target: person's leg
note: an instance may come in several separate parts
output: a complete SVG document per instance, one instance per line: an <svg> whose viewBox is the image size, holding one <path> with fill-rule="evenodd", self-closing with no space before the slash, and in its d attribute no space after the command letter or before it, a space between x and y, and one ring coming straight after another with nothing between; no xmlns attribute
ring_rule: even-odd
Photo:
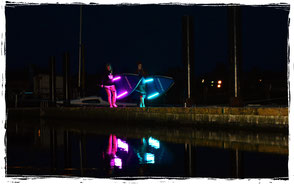
<svg viewBox="0 0 294 184"><path fill-rule="evenodd" d="M143 107L143 95L140 95L140 107Z"/></svg>
<svg viewBox="0 0 294 184"><path fill-rule="evenodd" d="M105 90L106 90L108 97L108 101L111 109L113 106L112 105L111 92L110 87L109 86L105 86Z"/></svg>
<svg viewBox="0 0 294 184"><path fill-rule="evenodd" d="M115 156L116 155L117 149L117 140L116 135L113 135L112 143L113 149L112 147L112 152Z"/></svg>
<svg viewBox="0 0 294 184"><path fill-rule="evenodd" d="M116 99L117 95L115 86L113 86L115 85L111 86L112 98L112 105L115 107L117 107L116 103Z"/></svg>
<svg viewBox="0 0 294 184"><path fill-rule="evenodd" d="M112 147L113 143L112 142L112 134L110 134L109 139L109 141L107 149L107 153L109 156L112 152L113 145Z"/></svg>
<svg viewBox="0 0 294 184"><path fill-rule="evenodd" d="M142 95L142 107L145 107L145 99L146 95Z"/></svg>

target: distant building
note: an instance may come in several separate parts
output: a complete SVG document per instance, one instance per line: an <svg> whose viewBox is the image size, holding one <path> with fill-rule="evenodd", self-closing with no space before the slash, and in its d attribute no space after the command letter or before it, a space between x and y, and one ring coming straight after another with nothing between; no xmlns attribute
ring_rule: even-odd
<svg viewBox="0 0 294 184"><path fill-rule="evenodd" d="M49 75L47 74L39 74L35 76L34 76L33 80L34 86L34 94L35 94L43 98L49 97L50 93ZM63 94L63 77L61 76L56 76L56 97L58 98L62 98Z"/></svg>

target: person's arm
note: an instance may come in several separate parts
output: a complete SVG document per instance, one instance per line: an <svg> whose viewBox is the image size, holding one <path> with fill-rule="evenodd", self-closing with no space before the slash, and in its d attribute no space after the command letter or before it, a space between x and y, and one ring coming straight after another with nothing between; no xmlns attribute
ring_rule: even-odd
<svg viewBox="0 0 294 184"><path fill-rule="evenodd" d="M104 85L106 74L104 73L102 77L102 79L99 86L102 88L104 87Z"/></svg>

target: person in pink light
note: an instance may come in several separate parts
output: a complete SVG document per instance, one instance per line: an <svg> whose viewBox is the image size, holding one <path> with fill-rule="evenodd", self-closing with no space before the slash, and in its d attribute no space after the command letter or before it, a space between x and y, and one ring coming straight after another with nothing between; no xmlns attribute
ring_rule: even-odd
<svg viewBox="0 0 294 184"><path fill-rule="evenodd" d="M108 143L107 152L108 155L112 155L112 156L116 155L117 149L117 140L116 135L114 135L110 134Z"/></svg>
<svg viewBox="0 0 294 184"><path fill-rule="evenodd" d="M101 85L102 89L104 87L107 93L109 105L110 105L110 108L117 107L116 102L117 95L116 90L113 79L114 78L113 73L112 66L110 64L106 64L106 70L103 76L102 82Z"/></svg>
<svg viewBox="0 0 294 184"><path fill-rule="evenodd" d="M110 134L108 141L108 145L105 152L103 152L103 158L107 164L108 166L108 174L113 174L115 168L122 169L122 159L120 158L116 155L118 150L118 140L115 134Z"/></svg>
<svg viewBox="0 0 294 184"><path fill-rule="evenodd" d="M113 174L113 170L115 165L114 161L115 161L117 150L117 140L116 135L110 134L108 141L107 147L105 151L103 151L102 156L103 159L105 164L106 164L106 170L110 175Z"/></svg>

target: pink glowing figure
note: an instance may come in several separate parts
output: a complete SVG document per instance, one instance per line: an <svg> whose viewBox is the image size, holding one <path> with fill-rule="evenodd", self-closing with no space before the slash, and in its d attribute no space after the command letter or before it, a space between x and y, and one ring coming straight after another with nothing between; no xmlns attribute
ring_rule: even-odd
<svg viewBox="0 0 294 184"><path fill-rule="evenodd" d="M126 142L121 140L122 139L117 139L117 147L120 148L125 151L128 152L128 147L129 147L127 143Z"/></svg>
<svg viewBox="0 0 294 184"><path fill-rule="evenodd" d="M107 150L107 154L112 155L110 154L115 155L117 151L117 139L115 135L110 134L108 147Z"/></svg>
<svg viewBox="0 0 294 184"><path fill-rule="evenodd" d="M114 157L114 165L118 167L120 168L118 169L122 169L122 160L120 158L116 157L115 159Z"/></svg>
<svg viewBox="0 0 294 184"><path fill-rule="evenodd" d="M114 78L111 80L114 81L121 79L121 77L119 76Z"/></svg>
<svg viewBox="0 0 294 184"><path fill-rule="evenodd" d="M117 156L116 154L118 150L117 149L117 148L121 148L124 151L128 152L128 149L129 145L124 141L116 137L116 135L112 134L110 134L109 139L109 141L107 149L107 154L111 157L110 161L110 165L113 170L114 166L119 167L117 168L122 169L122 159L118 157Z"/></svg>
<svg viewBox="0 0 294 184"><path fill-rule="evenodd" d="M113 157L110 161L110 165L112 169L115 165L115 161Z"/></svg>
<svg viewBox="0 0 294 184"><path fill-rule="evenodd" d="M110 164L111 168L113 168L115 166L119 168L120 169L122 169L122 161L119 157L115 156L115 157L111 159Z"/></svg>
<svg viewBox="0 0 294 184"><path fill-rule="evenodd" d="M118 99L124 96L129 92L126 91L121 94L117 96L117 100Z"/></svg>

